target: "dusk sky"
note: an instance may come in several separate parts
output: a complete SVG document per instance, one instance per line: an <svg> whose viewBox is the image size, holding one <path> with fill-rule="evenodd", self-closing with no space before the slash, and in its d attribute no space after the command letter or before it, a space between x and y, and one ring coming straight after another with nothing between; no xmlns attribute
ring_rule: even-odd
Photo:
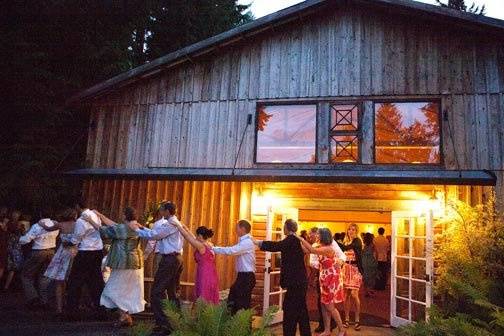
<svg viewBox="0 0 504 336"><path fill-rule="evenodd" d="M302 2L302 0L240 0L239 2L244 4L248 4L252 3L252 11L256 18L258 18L271 13L298 3ZM486 16L502 19L504 20L504 7L503 0L475 0L474 2L478 5L485 4L486 8ZM420 0L418 1L432 4L436 4L436 0ZM474 1L466 1L466 3L470 5Z"/></svg>

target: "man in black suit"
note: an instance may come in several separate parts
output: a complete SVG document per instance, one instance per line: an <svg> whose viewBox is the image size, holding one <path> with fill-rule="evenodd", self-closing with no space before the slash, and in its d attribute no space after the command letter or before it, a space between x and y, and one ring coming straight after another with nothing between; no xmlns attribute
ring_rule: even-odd
<svg viewBox="0 0 504 336"><path fill-rule="evenodd" d="M298 226L297 222L292 219L287 219L284 224L284 234L287 236L281 241L276 242L270 241L256 241L257 245L264 251L275 252L281 252L281 273L280 284L282 288L286 289L286 292L282 307L284 313L283 324L283 336L295 336L298 323L301 336L310 336L311 334L308 312L306 302L307 280L306 270L304 260L304 253L299 240L296 236Z"/></svg>

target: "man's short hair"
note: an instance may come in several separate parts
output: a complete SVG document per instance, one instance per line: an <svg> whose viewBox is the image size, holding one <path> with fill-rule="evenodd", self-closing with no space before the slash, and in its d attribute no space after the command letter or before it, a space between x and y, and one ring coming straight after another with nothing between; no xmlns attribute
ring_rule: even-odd
<svg viewBox="0 0 504 336"><path fill-rule="evenodd" d="M292 232L297 232L298 228L298 224L295 220L291 219L287 219L284 224L287 230L287 231Z"/></svg>
<svg viewBox="0 0 504 336"><path fill-rule="evenodd" d="M385 231L386 230L382 227L381 227L378 229L378 233L381 235L383 235Z"/></svg>
<svg viewBox="0 0 504 336"><path fill-rule="evenodd" d="M251 225L247 220L241 219L243 220L239 220L237 224L239 227L245 229L246 233L250 233L251 229Z"/></svg>
<svg viewBox="0 0 504 336"><path fill-rule="evenodd" d="M318 227L313 227L310 229L310 233L314 234L318 233L319 230Z"/></svg>
<svg viewBox="0 0 504 336"><path fill-rule="evenodd" d="M162 208L167 211L172 215L175 215L176 213L176 205L174 203L170 202L167 202L162 205Z"/></svg>

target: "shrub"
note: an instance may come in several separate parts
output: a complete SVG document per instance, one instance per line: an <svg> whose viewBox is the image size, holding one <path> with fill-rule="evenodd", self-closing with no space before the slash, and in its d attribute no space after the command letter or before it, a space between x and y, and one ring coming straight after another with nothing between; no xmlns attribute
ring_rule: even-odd
<svg viewBox="0 0 504 336"><path fill-rule="evenodd" d="M258 328L252 328L252 318L255 312L251 309L238 311L235 315L231 315L225 302L218 305L212 305L200 300L196 302L193 309L178 308L168 300L164 300L164 311L170 323L174 330L170 336L273 336L268 327L273 315L278 309L277 307L271 307L264 316ZM136 329L134 336L145 335L145 326Z"/></svg>
<svg viewBox="0 0 504 336"><path fill-rule="evenodd" d="M504 312L503 308L504 298L504 220L496 211L493 194L485 204L472 207L460 201L451 202L448 214L440 224L444 227L443 233L435 238L437 245L433 255L438 265L434 290L437 304L429 313L430 317L428 321L418 323L399 329L397 334L404 336L414 336L431 335L436 336L461 335L504 335Z"/></svg>

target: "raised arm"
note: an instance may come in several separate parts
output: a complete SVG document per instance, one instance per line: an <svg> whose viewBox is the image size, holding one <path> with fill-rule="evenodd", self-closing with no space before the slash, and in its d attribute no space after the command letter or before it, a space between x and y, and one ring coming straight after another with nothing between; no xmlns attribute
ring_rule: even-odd
<svg viewBox="0 0 504 336"><path fill-rule="evenodd" d="M94 213L99 217L103 224L108 225L114 225L117 223L112 220L99 212L97 210L93 210ZM89 222L96 228L97 227L90 222L90 221L86 219ZM100 226L98 223L98 227ZM91 216L86 216L89 217Z"/></svg>
<svg viewBox="0 0 504 336"><path fill-rule="evenodd" d="M334 255L334 252L331 246L324 246L316 248L315 248L309 243L304 239L302 237L296 236L301 242L302 246L308 251L313 254L329 256Z"/></svg>
<svg viewBox="0 0 504 336"><path fill-rule="evenodd" d="M60 229L60 225L59 222L55 221L52 221L53 225L53 226L50 227L46 225L46 221L42 220L40 220L37 224L39 225L45 230L49 232L58 230Z"/></svg>
<svg viewBox="0 0 504 336"><path fill-rule="evenodd" d="M89 223L94 229L99 230L100 230L101 225L94 220L91 216L87 215L83 215L83 219ZM103 220L101 221L105 223ZM97 215L99 216L98 213Z"/></svg>
<svg viewBox="0 0 504 336"><path fill-rule="evenodd" d="M189 228L180 222L178 221L173 221L173 225L175 225L182 235L192 246L198 250L200 254L204 254L206 249L205 245L201 242L197 240L195 236L190 232Z"/></svg>

